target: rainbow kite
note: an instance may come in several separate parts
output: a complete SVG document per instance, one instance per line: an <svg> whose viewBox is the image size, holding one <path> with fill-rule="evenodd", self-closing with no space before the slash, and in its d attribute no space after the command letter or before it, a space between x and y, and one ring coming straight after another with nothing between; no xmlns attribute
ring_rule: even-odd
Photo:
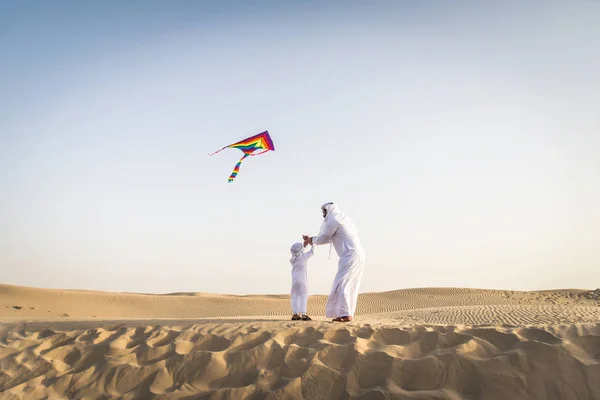
<svg viewBox="0 0 600 400"><path fill-rule="evenodd" d="M233 181L239 172L240 165L245 158L249 156L256 156L264 153L270 150L275 151L274 146L267 130L261 133L224 147L208 156L211 156L227 148L236 148L242 150L244 154L243 156L235 166L228 180L229 182ZM265 149L259 153L252 154L255 150Z"/></svg>

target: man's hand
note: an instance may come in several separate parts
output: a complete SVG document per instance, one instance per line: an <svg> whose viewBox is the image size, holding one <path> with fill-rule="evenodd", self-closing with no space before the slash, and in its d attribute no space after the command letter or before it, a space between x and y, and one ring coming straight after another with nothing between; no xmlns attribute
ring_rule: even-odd
<svg viewBox="0 0 600 400"><path fill-rule="evenodd" d="M309 244L313 245L311 237L306 235L301 236L303 237L304 242L303 246L305 247Z"/></svg>

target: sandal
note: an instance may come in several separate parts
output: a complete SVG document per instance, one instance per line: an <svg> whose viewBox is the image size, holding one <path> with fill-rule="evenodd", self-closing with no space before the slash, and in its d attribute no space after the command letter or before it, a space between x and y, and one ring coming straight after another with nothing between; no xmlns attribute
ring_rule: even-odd
<svg viewBox="0 0 600 400"><path fill-rule="evenodd" d="M331 321L338 322L350 322L354 319L350 316L343 316L341 317L335 318Z"/></svg>
<svg viewBox="0 0 600 400"><path fill-rule="evenodd" d="M312 319L307 315L303 315L301 318L301 320L306 321L311 321Z"/></svg>
<svg viewBox="0 0 600 400"><path fill-rule="evenodd" d="M298 314L294 314L291 319L292 320L300 320L301 318Z"/></svg>

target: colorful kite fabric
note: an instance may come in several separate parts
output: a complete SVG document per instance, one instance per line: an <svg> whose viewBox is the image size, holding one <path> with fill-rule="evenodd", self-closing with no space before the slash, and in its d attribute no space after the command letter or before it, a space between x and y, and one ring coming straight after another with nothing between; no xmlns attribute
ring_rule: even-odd
<svg viewBox="0 0 600 400"><path fill-rule="evenodd" d="M224 147L221 149L209 155L211 156L227 148L235 148L243 151L244 155L235 166L228 180L229 182L233 181L239 172L240 165L245 158L249 156L254 156L262 154L270 150L275 151L274 146L267 130L261 133ZM261 149L265 150L259 153L253 154L251 153Z"/></svg>

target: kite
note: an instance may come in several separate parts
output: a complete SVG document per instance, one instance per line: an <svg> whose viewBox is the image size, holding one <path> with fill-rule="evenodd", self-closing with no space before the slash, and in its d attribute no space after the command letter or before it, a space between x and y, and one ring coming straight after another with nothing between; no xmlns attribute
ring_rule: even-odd
<svg viewBox="0 0 600 400"><path fill-rule="evenodd" d="M270 150L273 151L275 150L273 143L267 130L261 133L224 147L208 156L211 156L227 148L235 148L243 151L244 155L235 166L228 180L229 182L233 181L239 172L240 165L245 158L249 156L256 156L264 153ZM253 154L256 150L260 150L264 150L258 153Z"/></svg>

